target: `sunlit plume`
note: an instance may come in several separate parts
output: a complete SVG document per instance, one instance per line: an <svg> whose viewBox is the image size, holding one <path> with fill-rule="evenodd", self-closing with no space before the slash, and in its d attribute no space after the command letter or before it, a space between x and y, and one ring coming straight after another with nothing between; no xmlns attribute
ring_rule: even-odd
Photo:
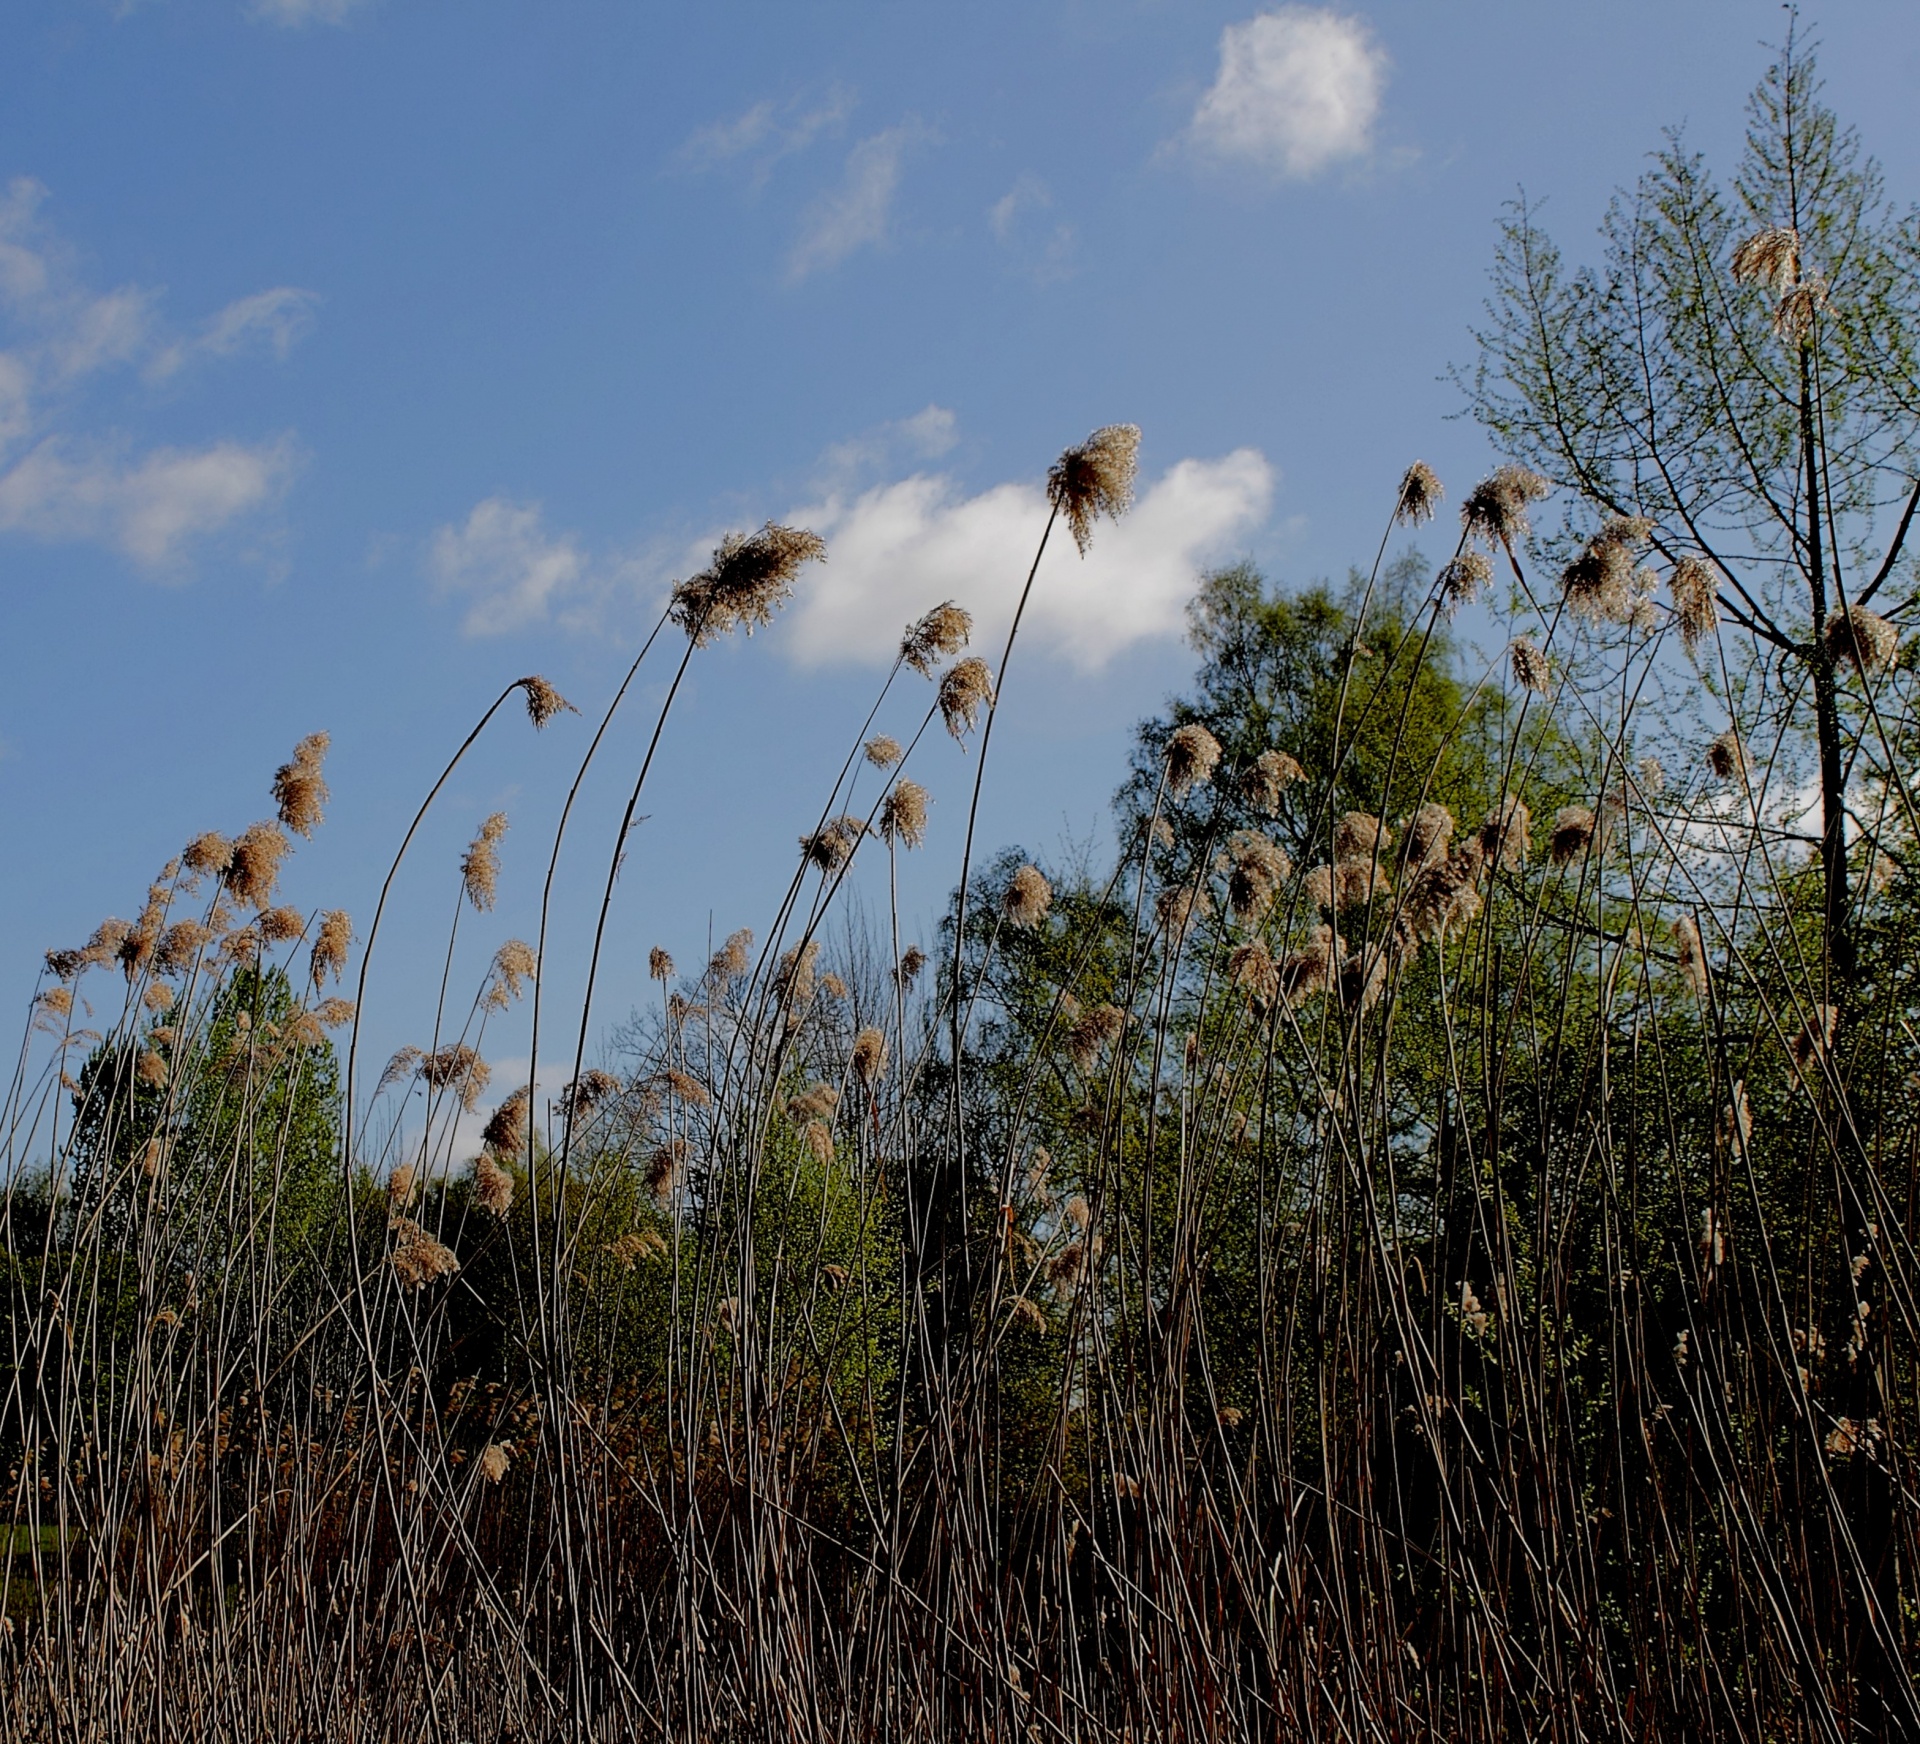
<svg viewBox="0 0 1920 1744"><path fill-rule="evenodd" d="M1095 520L1101 513L1117 521L1132 504L1140 436L1139 427L1129 424L1103 426L1077 446L1064 451L1048 473L1047 488L1050 503L1065 518L1082 555L1090 548Z"/></svg>

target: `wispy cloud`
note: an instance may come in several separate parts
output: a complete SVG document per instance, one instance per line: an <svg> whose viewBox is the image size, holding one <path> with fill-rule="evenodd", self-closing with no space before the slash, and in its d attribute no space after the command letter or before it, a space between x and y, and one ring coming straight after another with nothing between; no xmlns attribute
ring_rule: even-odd
<svg viewBox="0 0 1920 1744"><path fill-rule="evenodd" d="M948 597L969 608L988 643L1006 629L1048 509L1038 484L1006 483L969 496L948 476L918 473L898 481L797 508L789 518L819 532L828 542L829 561L808 573L788 621L785 646L804 665L891 659L904 625ZM1215 460L1183 459L1147 487L1123 521L1101 527L1088 557L1080 557L1069 539L1051 543L1036 580L1023 634L1075 666L1093 670L1138 642L1182 633L1185 609L1206 563L1232 553L1267 517L1274 485L1274 470L1259 452L1245 448Z"/></svg>
<svg viewBox="0 0 1920 1744"><path fill-rule="evenodd" d="M254 445L226 439L200 448L154 447L142 452L124 437L88 433L82 410L115 368L139 368L151 380L175 374L194 356L229 356L257 346L283 356L309 322L314 297L286 286L241 299L216 315L192 338L169 337L159 313L160 292L133 284L98 293L85 284L70 249L41 219L47 191L37 182L20 178L0 198L0 313L9 343L0 353L0 533L104 544L153 569L179 564L189 545L274 500L297 468L297 447L290 435Z"/></svg>
<svg viewBox="0 0 1920 1744"><path fill-rule="evenodd" d="M749 167L755 182L763 182L774 166L783 159L804 152L818 140L840 132L856 103L851 91L835 85L818 104L797 96L780 103L765 99L734 118L699 129L684 142L673 158L677 166L697 173L743 164Z"/></svg>
<svg viewBox="0 0 1920 1744"><path fill-rule="evenodd" d="M543 529L540 504L516 504L495 496L476 504L463 526L442 525L430 543L429 570L442 593L461 596L469 602L462 626L469 635L502 634L543 620L578 592L588 572L587 559L570 535L551 536Z"/></svg>
<svg viewBox="0 0 1920 1744"><path fill-rule="evenodd" d="M804 215L801 232L787 258L788 281L797 282L824 268L832 267L860 249L886 241L907 151L926 136L917 123L908 122L858 142L848 155L840 183L813 203Z"/></svg>
<svg viewBox="0 0 1920 1744"><path fill-rule="evenodd" d="M1036 282L1049 283L1071 275L1075 236L1072 225L1052 218L1053 197L1045 182L1030 172L1023 172L1004 196L988 209L988 224L998 243Z"/></svg>
<svg viewBox="0 0 1920 1744"><path fill-rule="evenodd" d="M1218 75L1196 108L1187 136L1192 147L1207 157L1246 163L1287 179L1309 179L1340 162L1369 154L1387 73L1387 56L1363 20L1328 9L1289 5L1223 30Z"/></svg>
<svg viewBox="0 0 1920 1744"><path fill-rule="evenodd" d="M314 24L340 24L367 0L253 0L246 10L257 20L291 28L299 28Z"/></svg>

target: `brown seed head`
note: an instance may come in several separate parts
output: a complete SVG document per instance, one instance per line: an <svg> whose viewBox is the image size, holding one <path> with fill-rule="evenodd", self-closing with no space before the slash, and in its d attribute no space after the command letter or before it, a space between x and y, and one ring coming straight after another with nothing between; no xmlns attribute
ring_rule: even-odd
<svg viewBox="0 0 1920 1744"><path fill-rule="evenodd" d="M1812 1014L1802 1025L1790 1047L1795 1066L1804 1074L1828 1058L1836 1034L1839 1015L1837 1007L1822 1002L1814 1006Z"/></svg>
<svg viewBox="0 0 1920 1744"><path fill-rule="evenodd" d="M1732 275L1737 283L1765 285L1778 294L1786 292L1799 278L1800 241L1797 231L1790 227L1770 227L1746 239L1735 248L1731 261Z"/></svg>
<svg viewBox="0 0 1920 1744"><path fill-rule="evenodd" d="M938 694L938 704L948 731L957 741L974 726L978 711L983 704L991 706L994 696L991 675L984 662L973 656L954 663L942 677Z"/></svg>
<svg viewBox="0 0 1920 1744"><path fill-rule="evenodd" d="M1165 747L1165 758L1168 790L1176 799L1182 797L1195 786L1208 784L1221 755L1220 745L1212 733L1196 722L1178 727L1170 736Z"/></svg>
<svg viewBox="0 0 1920 1744"><path fill-rule="evenodd" d="M1803 345L1811 336L1818 316L1828 305L1827 288L1824 279L1816 275L1795 286L1780 298L1771 323L1775 334L1788 345Z"/></svg>
<svg viewBox="0 0 1920 1744"><path fill-rule="evenodd" d="M1529 637L1519 637L1512 642L1509 651L1512 672L1515 682L1524 688L1542 696L1550 696L1552 690L1551 669L1547 656Z"/></svg>
<svg viewBox="0 0 1920 1744"><path fill-rule="evenodd" d="M724 987L726 982L746 973L751 964L752 931L744 928L736 931L725 940L721 949L715 953L709 964L709 976L716 985Z"/></svg>
<svg viewBox="0 0 1920 1744"><path fill-rule="evenodd" d="M804 945L793 947L783 953L776 970L775 989L778 1004L789 1013L801 1013L811 1004L816 987L816 966L820 948L818 940L807 940Z"/></svg>
<svg viewBox="0 0 1920 1744"><path fill-rule="evenodd" d="M1209 916L1213 908L1211 899L1204 886L1183 884L1162 890L1156 900L1156 916L1172 942L1182 940L1197 922Z"/></svg>
<svg viewBox="0 0 1920 1744"><path fill-rule="evenodd" d="M537 675L529 675L517 681L524 694L529 717L536 729L541 729L560 712L579 712L548 681Z"/></svg>
<svg viewBox="0 0 1920 1744"><path fill-rule="evenodd" d="M1235 920L1244 926L1258 923L1270 909L1275 894L1291 875L1292 864L1282 849L1267 836L1251 830L1235 832L1228 843L1231 866L1228 878L1228 906Z"/></svg>
<svg viewBox="0 0 1920 1744"><path fill-rule="evenodd" d="M616 1076L602 1069L592 1068L583 1073L579 1079L562 1092L570 1119L582 1119L621 1091L621 1082Z"/></svg>
<svg viewBox="0 0 1920 1744"><path fill-rule="evenodd" d="M1579 858L1594 839L1597 819L1594 812L1585 806L1572 805L1560 809L1556 814L1549 842L1549 857L1554 866L1564 866Z"/></svg>
<svg viewBox="0 0 1920 1744"><path fill-rule="evenodd" d="M321 771L331 741L328 733L320 732L304 737L296 747L292 759L277 770L273 779L272 794L278 808L278 821L304 838L311 836L315 827L324 820L324 805L330 793Z"/></svg>
<svg viewBox="0 0 1920 1744"><path fill-rule="evenodd" d="M885 1071L888 1055L887 1043L883 1032L875 1026L862 1027L856 1036L851 1057L851 1067L856 1077L870 1089Z"/></svg>
<svg viewBox="0 0 1920 1744"><path fill-rule="evenodd" d="M1526 803L1517 796L1509 795L1488 815L1479 832L1480 847L1485 860L1494 865L1518 869L1525 864L1530 846L1531 815Z"/></svg>
<svg viewBox="0 0 1920 1744"><path fill-rule="evenodd" d="M902 954L897 967L897 977L903 989L910 989L925 965L927 955L916 945L910 945Z"/></svg>
<svg viewBox="0 0 1920 1744"><path fill-rule="evenodd" d="M1395 521L1405 525L1418 525L1432 520L1437 503L1445 495L1441 483L1430 467L1423 461L1417 461L1403 474L1396 506Z"/></svg>
<svg viewBox="0 0 1920 1744"><path fill-rule="evenodd" d="M937 662L957 653L967 644L972 628L971 614L949 600L933 609L905 631L901 647L901 660L922 675L931 679Z"/></svg>
<svg viewBox="0 0 1920 1744"><path fill-rule="evenodd" d="M1408 887L1405 913L1417 936L1434 941L1444 937L1449 931L1468 924L1480 910L1481 902L1476 883L1483 862L1477 836L1448 856L1426 865Z"/></svg>
<svg viewBox="0 0 1920 1744"><path fill-rule="evenodd" d="M1285 787L1304 778L1304 771L1296 759L1283 751L1269 750L1259 755L1241 776L1241 790L1250 803L1269 817L1277 815Z"/></svg>
<svg viewBox="0 0 1920 1744"><path fill-rule="evenodd" d="M498 844L510 826L505 812L496 812L487 817L463 854L460 865L465 894L476 910L485 911L494 907L499 869Z"/></svg>
<svg viewBox="0 0 1920 1744"><path fill-rule="evenodd" d="M1492 570L1488 557L1476 550L1467 550L1444 564L1436 576L1436 585L1447 616L1451 617L1463 606L1476 601L1491 581Z"/></svg>
<svg viewBox="0 0 1920 1744"><path fill-rule="evenodd" d="M867 741L863 749L869 763L882 770L890 769L899 762L903 754L903 750L898 741L888 735L880 734Z"/></svg>
<svg viewBox="0 0 1920 1744"><path fill-rule="evenodd" d="M506 1476L510 1463L510 1449L504 1443L490 1443L483 1449L478 1462L478 1467L483 1478L490 1483L499 1484Z"/></svg>
<svg viewBox="0 0 1920 1744"><path fill-rule="evenodd" d="M1829 615L1824 628L1824 640L1830 656L1837 661L1850 662L1862 675L1882 671L1891 663L1898 648L1898 631L1888 620L1862 606L1855 605Z"/></svg>
<svg viewBox="0 0 1920 1744"><path fill-rule="evenodd" d="M396 1231L396 1244L389 1258L403 1286L421 1289L438 1278L452 1275L460 1270L460 1264L453 1252L413 1220L403 1216L390 1219L390 1226Z"/></svg>
<svg viewBox="0 0 1920 1744"><path fill-rule="evenodd" d="M1709 973L1704 945L1699 927L1691 916L1680 915L1671 922L1670 933L1674 944L1677 966L1682 978L1696 997L1705 1000L1709 990Z"/></svg>
<svg viewBox="0 0 1920 1744"><path fill-rule="evenodd" d="M1265 944L1256 939L1236 947L1228 956L1228 974L1232 983L1246 990L1254 1000L1270 1003L1277 997L1279 989L1279 970Z"/></svg>
<svg viewBox="0 0 1920 1744"><path fill-rule="evenodd" d="M279 943L300 937L305 931L306 923L299 911L291 907L281 906L262 911L258 922L263 936L268 942Z"/></svg>
<svg viewBox="0 0 1920 1744"><path fill-rule="evenodd" d="M340 1027L352 1021L356 1012L355 1002L335 997L323 1000L315 1009L314 1015L323 1028L331 1029Z"/></svg>
<svg viewBox="0 0 1920 1744"><path fill-rule="evenodd" d="M835 1143L831 1127L825 1120L815 1120L807 1123L803 1130L803 1135L809 1151L815 1163L823 1166L832 1162L835 1155Z"/></svg>
<svg viewBox="0 0 1920 1744"><path fill-rule="evenodd" d="M467 1112L473 1111L490 1078L490 1069L474 1048L466 1043L448 1045L422 1056L419 1063L419 1073L423 1080L434 1089L453 1088Z"/></svg>
<svg viewBox="0 0 1920 1744"><path fill-rule="evenodd" d="M521 1086L505 1097L493 1111L482 1133L482 1142L487 1149L511 1156L527 1151L532 1125L532 1094L530 1086Z"/></svg>
<svg viewBox="0 0 1920 1744"><path fill-rule="evenodd" d="M709 567L675 586L670 614L697 646L703 646L738 628L749 634L766 624L790 595L800 567L806 562L826 559L826 545L815 533L768 523L752 534L729 534L715 550Z"/></svg>
<svg viewBox="0 0 1920 1744"><path fill-rule="evenodd" d="M1110 425L1095 431L1084 443L1064 451L1048 473L1047 487L1050 504L1066 519L1082 556L1089 549L1095 520L1102 513L1117 521L1132 503L1140 432L1136 425Z"/></svg>
<svg viewBox="0 0 1920 1744"><path fill-rule="evenodd" d="M655 1149L648 1159L647 1182L650 1194L659 1203L665 1204L685 1182L689 1148L683 1139L675 1138Z"/></svg>
<svg viewBox="0 0 1920 1744"><path fill-rule="evenodd" d="M282 860L290 850L288 839L276 822L261 822L251 825L232 845L230 860L222 875L223 885L240 900L262 911L271 904Z"/></svg>
<svg viewBox="0 0 1920 1744"><path fill-rule="evenodd" d="M1417 872L1447 855L1456 827L1456 821L1449 807L1437 802L1426 802L1405 823L1405 857L1410 870Z"/></svg>
<svg viewBox="0 0 1920 1744"><path fill-rule="evenodd" d="M705 1085L692 1075L679 1068L669 1068L652 1076L647 1082L664 1090L669 1095L691 1108L705 1108L711 1104L712 1098Z"/></svg>
<svg viewBox="0 0 1920 1744"><path fill-rule="evenodd" d="M1692 654L1702 639L1714 633L1717 626L1716 589L1713 573L1703 561L1689 554L1678 561L1668 579L1675 617L1687 651Z"/></svg>
<svg viewBox="0 0 1920 1744"><path fill-rule="evenodd" d="M1053 893L1049 883L1037 867L1026 863L1011 875L1002 897L1002 911L1008 925L1020 930L1030 930L1040 925L1046 918L1050 910Z"/></svg>
<svg viewBox="0 0 1920 1744"><path fill-rule="evenodd" d="M537 974L538 961L533 949L523 941L509 938L498 950L493 959L493 980L485 997L490 1009L503 1009L513 1000L521 996L524 984Z"/></svg>
<svg viewBox="0 0 1920 1744"><path fill-rule="evenodd" d="M649 977L664 983L673 979L675 972L674 961L668 952L662 947L655 945L649 952Z"/></svg>
<svg viewBox="0 0 1920 1744"><path fill-rule="evenodd" d="M829 821L813 834L799 838L804 861L825 874L837 872L850 860L865 830L864 820L852 814L845 814Z"/></svg>
<svg viewBox="0 0 1920 1744"><path fill-rule="evenodd" d="M351 922L347 911L331 910L322 913L309 958L309 974L312 987L318 991L330 975L337 983L344 971L352 938Z"/></svg>
<svg viewBox="0 0 1920 1744"><path fill-rule="evenodd" d="M1477 485L1461 507L1464 530L1492 544L1509 546L1517 539L1524 539L1530 531L1527 511L1530 504L1545 497L1552 489L1547 479L1515 464L1501 467Z"/></svg>
<svg viewBox="0 0 1920 1744"><path fill-rule="evenodd" d="M1736 731L1730 727L1709 743L1705 755L1705 759L1712 774L1719 780L1745 782L1749 764L1745 749Z"/></svg>
<svg viewBox="0 0 1920 1744"><path fill-rule="evenodd" d="M879 828L883 838L909 849L916 849L924 843L927 822L928 796L925 788L912 780L902 779L889 792L880 809Z"/></svg>
<svg viewBox="0 0 1920 1744"><path fill-rule="evenodd" d="M1335 857L1339 860L1369 858L1391 847L1391 833L1376 816L1351 810L1342 815L1335 825L1333 843Z"/></svg>
<svg viewBox="0 0 1920 1744"><path fill-rule="evenodd" d="M1102 1004L1085 1012L1072 1027L1066 1038L1066 1048L1070 1057L1083 1073L1090 1071L1103 1048L1117 1041L1123 1032L1125 1024L1124 1014L1111 1004Z"/></svg>
<svg viewBox="0 0 1920 1744"><path fill-rule="evenodd" d="M136 1062L136 1076L142 1085L154 1088L163 1088L167 1083L169 1074L166 1062L159 1053L151 1049L144 1049L139 1052Z"/></svg>

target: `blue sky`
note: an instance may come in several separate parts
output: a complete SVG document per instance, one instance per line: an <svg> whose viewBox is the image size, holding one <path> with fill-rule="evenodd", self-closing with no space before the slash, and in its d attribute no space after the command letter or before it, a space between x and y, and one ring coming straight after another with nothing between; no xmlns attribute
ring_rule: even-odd
<svg viewBox="0 0 1920 1744"><path fill-rule="evenodd" d="M1201 565L1247 555L1296 582L1370 556L1402 467L1424 455L1459 496L1490 460L1444 371L1466 361L1501 204L1524 184L1572 254L1669 124L1725 165L1783 12L1771 3L1379 4L1356 10L1157 3L637 5L606 0L13 0L0 29L0 793L14 849L0 860L0 995L23 1007L44 946L78 943L103 915L135 913L147 878L193 832L265 816L269 774L302 733L332 732L330 821L289 867L287 899L366 913L416 800L502 683L538 670L588 711L540 734L502 720L451 785L421 837L372 994L375 1051L418 1037L465 839L492 809L510 813L500 909L464 930L479 960L531 921L553 818L597 715L657 614L665 590L728 528L803 517L831 546L781 625L696 658L622 880L602 1014L625 1014L653 942L697 963L712 931L765 925L903 622L945 595L1001 623L1039 525L1038 485L1057 450L1111 420L1143 426L1141 506L1081 563L1067 543L1050 554L1003 710L983 827L989 845L1099 836L1133 723L1184 677L1179 608ZM1910 0L1851 0L1812 14L1831 98L1883 160L1896 196L1920 193L1920 37ZM576 854L562 875L556 964L574 974L621 804L660 693L644 678L582 797ZM915 771L935 794L934 833L907 878L908 935L925 939L956 865L971 763L943 738ZM884 723L897 732L927 701L910 689Z"/></svg>

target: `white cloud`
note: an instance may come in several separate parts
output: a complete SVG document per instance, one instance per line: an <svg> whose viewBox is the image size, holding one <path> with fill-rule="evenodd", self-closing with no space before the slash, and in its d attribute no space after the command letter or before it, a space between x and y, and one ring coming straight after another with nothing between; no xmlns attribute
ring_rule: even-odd
<svg viewBox="0 0 1920 1744"><path fill-rule="evenodd" d="M250 15L259 20L297 29L315 23L336 24L343 23L349 14L363 4L365 0L254 0L249 9Z"/></svg>
<svg viewBox="0 0 1920 1744"><path fill-rule="evenodd" d="M551 538L543 532L540 505L517 505L496 496L482 501L470 512L464 527L442 526L435 534L429 553L429 569L443 592L466 595L471 601L462 626L471 636L503 633L547 618L557 604L580 587L586 574L587 561L570 536Z"/></svg>
<svg viewBox="0 0 1920 1744"><path fill-rule="evenodd" d="M788 622L787 647L803 665L891 659L905 624L949 597L972 611L985 646L1004 635L1048 511L1039 486L1007 483L969 498L945 476L921 473L850 497L834 497L796 510L788 519L818 531L828 543L827 563L809 568ZM1184 609L1205 563L1228 555L1266 517L1275 477L1263 455L1244 448L1217 460L1184 459L1148 487L1123 521L1099 525L1091 552L1083 560L1063 530L1049 544L1023 625L1023 635L1083 669L1096 668L1138 641L1182 632Z"/></svg>
<svg viewBox="0 0 1920 1744"><path fill-rule="evenodd" d="M854 109L853 93L835 86L818 106L806 107L798 97L777 105L769 100L755 104L738 117L697 130L679 149L674 160L685 169L696 171L714 170L745 159L753 165L755 181L763 181L776 162L804 151L823 135L838 131Z"/></svg>
<svg viewBox="0 0 1920 1744"><path fill-rule="evenodd" d="M1249 162L1288 178L1308 179L1341 160L1364 156L1370 149L1387 69L1386 55L1362 20L1326 9L1288 5L1222 31L1219 74L1196 108L1189 135L1194 145L1209 155Z"/></svg>
<svg viewBox="0 0 1920 1744"><path fill-rule="evenodd" d="M274 499L295 470L295 448L290 437L255 445L229 439L194 448L163 446L136 453L123 438L99 439L84 433L82 407L111 369L141 365L149 381L173 374L194 355L230 355L259 345L282 357L308 324L315 297L285 286L237 300L212 318L192 340L167 339L158 313L159 291L135 285L95 294L82 281L71 250L40 221L45 187L22 177L0 197L0 309L12 344L0 352L0 532L106 544L152 569L177 565L187 545Z"/></svg>
<svg viewBox="0 0 1920 1744"><path fill-rule="evenodd" d="M17 531L50 541L85 541L105 544L152 568L177 562L185 542L215 532L273 497L291 475L296 461L290 439L255 447L227 441L196 450L157 448L129 461L101 452L80 452L56 438L42 442L0 477L0 531Z"/></svg>
<svg viewBox="0 0 1920 1744"><path fill-rule="evenodd" d="M833 266L861 248L882 243L887 237L894 197L899 186L905 152L921 135L919 127L908 123L860 141L849 153L840 185L814 203L803 219L803 229L787 260L788 279L796 282L823 268Z"/></svg>
<svg viewBox="0 0 1920 1744"><path fill-rule="evenodd" d="M988 224L1001 247L1023 262L1026 270L1040 283L1052 282L1070 275L1076 233L1069 223L1049 221L1053 201L1051 191L1043 181L1029 172L1022 172L1007 193L988 210Z"/></svg>

